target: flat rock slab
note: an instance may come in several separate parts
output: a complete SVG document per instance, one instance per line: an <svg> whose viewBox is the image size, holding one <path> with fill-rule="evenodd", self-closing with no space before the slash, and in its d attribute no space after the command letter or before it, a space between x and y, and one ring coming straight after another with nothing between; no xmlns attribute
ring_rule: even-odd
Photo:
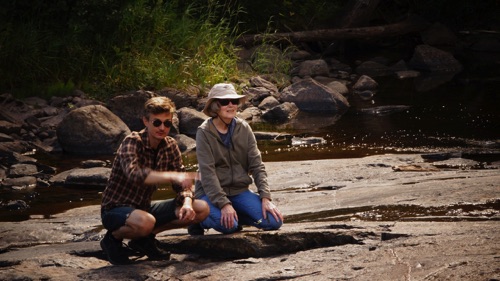
<svg viewBox="0 0 500 281"><path fill-rule="evenodd" d="M286 217L282 230L266 232L247 227L241 232L230 235L221 235L212 230L200 237L189 237L185 229L167 231L157 236L163 246L173 253L170 261L150 261L143 257L135 257L135 263L127 266L111 266L105 259L98 243L104 234L99 217L99 205L74 209L49 219L34 219L22 222L3 222L0 226L0 280L499 280L500 230L500 174L498 169L437 168L436 170L398 171L392 168L413 165L438 167L424 160L418 155L381 155L355 159L348 159L266 163L274 199Z"/></svg>

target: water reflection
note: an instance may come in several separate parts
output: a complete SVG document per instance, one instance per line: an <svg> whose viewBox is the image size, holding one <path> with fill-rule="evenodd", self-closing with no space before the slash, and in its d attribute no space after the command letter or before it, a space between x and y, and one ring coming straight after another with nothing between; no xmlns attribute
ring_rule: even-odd
<svg viewBox="0 0 500 281"><path fill-rule="evenodd" d="M500 114L498 110L498 89L500 85L500 79L471 79L462 77L421 93L413 83L420 84L419 80L400 80L385 77L376 79L380 86L379 92L367 101L350 97L351 108L343 115L301 113L297 119L283 125L251 124L255 131L287 132L297 137L317 137L325 139L325 143L292 145L291 140L281 141L258 141L265 161L289 161L362 157L370 155L388 153L424 153L450 151L483 153L487 161L498 161L500 157L500 126ZM0 202L19 199L28 201L30 208L26 210L0 210L0 221L15 220L24 220L34 216L46 218L62 211L77 207L100 204L100 190L77 190L58 187L48 188L38 188L33 192L12 192L0 191ZM37 157L40 162L57 168L59 172L79 167L81 161L89 159L76 156L58 155L45 155ZM365 114L362 109L390 106L401 105L403 110L395 110L381 114ZM195 153L184 155L184 160L188 170L195 171L197 167ZM165 188L156 193L155 199L170 198L173 194L171 189ZM113 156L97 156L92 159L112 161Z"/></svg>

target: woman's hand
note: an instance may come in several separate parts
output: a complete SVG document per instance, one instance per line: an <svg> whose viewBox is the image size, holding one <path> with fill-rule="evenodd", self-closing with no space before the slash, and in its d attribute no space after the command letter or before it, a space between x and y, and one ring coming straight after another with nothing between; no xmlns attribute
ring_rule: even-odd
<svg viewBox="0 0 500 281"><path fill-rule="evenodd" d="M262 210L263 218L266 219L267 219L267 212L271 213L277 222L278 221L283 221L283 216L277 207L267 198L263 198L262 201Z"/></svg>
<svg viewBox="0 0 500 281"><path fill-rule="evenodd" d="M226 228L230 229L234 227L234 222L235 220L238 221L238 217L236 212L231 204L226 204L221 210L221 224Z"/></svg>

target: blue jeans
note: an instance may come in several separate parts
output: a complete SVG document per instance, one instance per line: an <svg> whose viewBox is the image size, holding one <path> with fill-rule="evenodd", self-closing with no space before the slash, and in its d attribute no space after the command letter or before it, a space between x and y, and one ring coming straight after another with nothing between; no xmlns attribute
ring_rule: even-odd
<svg viewBox="0 0 500 281"><path fill-rule="evenodd" d="M210 201L206 195L200 198L208 203L210 208L210 214L201 224L202 227L206 229L212 228L224 234L235 233L238 229L238 225L245 225L254 226L260 229L267 230L276 230L280 228L283 222L281 221L277 221L268 211L266 220L262 217L262 203L260 197L256 194L249 190L239 194L228 197L238 216L238 221L235 220L233 228L229 229L225 227L221 224L221 210L210 202Z"/></svg>

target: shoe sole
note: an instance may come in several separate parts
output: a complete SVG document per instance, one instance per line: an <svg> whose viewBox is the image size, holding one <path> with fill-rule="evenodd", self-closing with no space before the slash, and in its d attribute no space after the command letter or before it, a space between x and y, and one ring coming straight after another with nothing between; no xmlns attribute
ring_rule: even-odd
<svg viewBox="0 0 500 281"><path fill-rule="evenodd" d="M153 260L170 260L170 259L171 254L166 252L164 256L151 256L146 253L148 252L144 250L144 248L138 245L134 245L132 242L132 245L129 241L128 247L135 251L140 253L140 254L148 256L148 259Z"/></svg>
<svg viewBox="0 0 500 281"><path fill-rule="evenodd" d="M100 245L106 256L109 262L114 265L124 265L132 263L128 259L123 261L124 262L114 260L111 258L108 252L109 252L109 250L105 245L104 240L101 240L100 243Z"/></svg>

